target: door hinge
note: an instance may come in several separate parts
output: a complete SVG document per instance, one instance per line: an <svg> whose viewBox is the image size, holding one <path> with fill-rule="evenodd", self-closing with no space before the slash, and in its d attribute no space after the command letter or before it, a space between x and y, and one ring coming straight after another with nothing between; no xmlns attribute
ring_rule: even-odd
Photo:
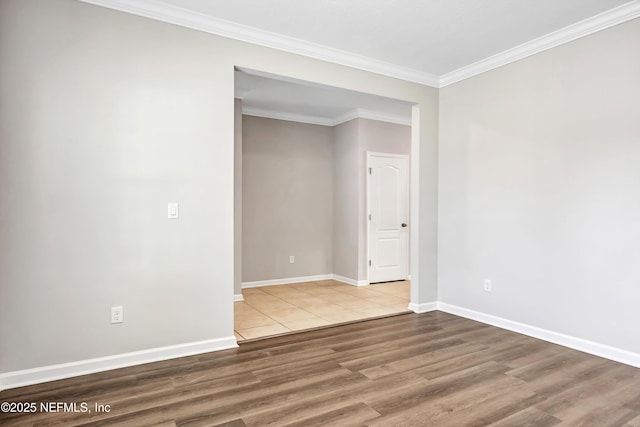
<svg viewBox="0 0 640 427"><path fill-rule="evenodd" d="M371 176L372 172L372 168L368 168L369 169L369 173Z"/></svg>
<svg viewBox="0 0 640 427"><path fill-rule="evenodd" d="M369 260L369 266L373 265L372 264L371 260Z"/></svg>
<svg viewBox="0 0 640 427"><path fill-rule="evenodd" d="M369 214L368 217L369 220L371 220L371 214Z"/></svg>

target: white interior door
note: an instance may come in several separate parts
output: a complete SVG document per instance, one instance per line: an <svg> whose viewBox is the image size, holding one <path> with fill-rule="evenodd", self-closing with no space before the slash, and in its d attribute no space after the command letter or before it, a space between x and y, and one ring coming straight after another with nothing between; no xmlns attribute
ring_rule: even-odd
<svg viewBox="0 0 640 427"><path fill-rule="evenodd" d="M408 276L409 252L409 207L408 156L374 153L368 153L368 183L369 231L368 235L369 257L369 282L373 283L397 280L405 280Z"/></svg>

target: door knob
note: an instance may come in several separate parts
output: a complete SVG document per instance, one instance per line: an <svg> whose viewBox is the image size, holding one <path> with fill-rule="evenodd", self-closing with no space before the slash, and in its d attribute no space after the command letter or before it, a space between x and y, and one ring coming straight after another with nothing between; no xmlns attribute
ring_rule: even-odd
<svg viewBox="0 0 640 427"><path fill-rule="evenodd" d="M401 225L403 228L407 227L407 224L406 223L402 223Z"/></svg>

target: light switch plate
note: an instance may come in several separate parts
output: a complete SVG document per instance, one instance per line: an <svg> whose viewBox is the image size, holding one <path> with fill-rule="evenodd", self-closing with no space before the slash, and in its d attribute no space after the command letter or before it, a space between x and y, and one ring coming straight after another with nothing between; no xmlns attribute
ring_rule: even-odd
<svg viewBox="0 0 640 427"><path fill-rule="evenodd" d="M171 219L179 219L179 204L177 203L168 203L168 218Z"/></svg>

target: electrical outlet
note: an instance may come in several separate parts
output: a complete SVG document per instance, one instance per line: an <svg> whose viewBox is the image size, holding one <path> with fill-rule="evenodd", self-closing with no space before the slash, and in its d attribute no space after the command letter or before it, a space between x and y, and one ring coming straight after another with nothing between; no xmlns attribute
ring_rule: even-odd
<svg viewBox="0 0 640 427"><path fill-rule="evenodd" d="M289 263L293 264L294 262L295 264L295 258L294 256L290 256L289 259Z"/></svg>
<svg viewBox="0 0 640 427"><path fill-rule="evenodd" d="M487 279L485 279L484 282L484 291L489 292L493 291L492 290L492 285L491 280Z"/></svg>
<svg viewBox="0 0 640 427"><path fill-rule="evenodd" d="M111 322L112 324L119 323L123 323L123 307L121 306L113 306L115 307L111 307Z"/></svg>

